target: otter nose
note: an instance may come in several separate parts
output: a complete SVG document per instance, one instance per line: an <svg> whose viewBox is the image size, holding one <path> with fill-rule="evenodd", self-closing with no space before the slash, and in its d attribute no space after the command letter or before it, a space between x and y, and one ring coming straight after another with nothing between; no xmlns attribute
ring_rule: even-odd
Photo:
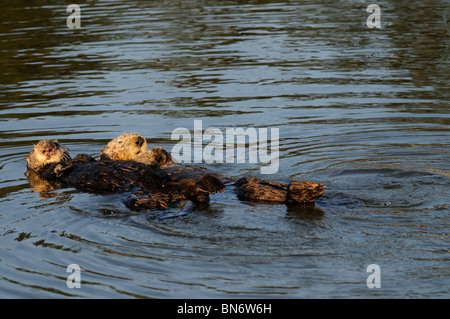
<svg viewBox="0 0 450 319"><path fill-rule="evenodd" d="M136 143L140 148L144 143L145 141L145 139L141 137L138 137Z"/></svg>

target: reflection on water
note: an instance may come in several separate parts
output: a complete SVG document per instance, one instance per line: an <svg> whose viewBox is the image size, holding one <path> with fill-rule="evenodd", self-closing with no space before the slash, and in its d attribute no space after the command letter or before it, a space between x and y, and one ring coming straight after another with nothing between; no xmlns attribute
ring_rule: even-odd
<svg viewBox="0 0 450 319"><path fill-rule="evenodd" d="M51 0L35 2L3 0L0 5L0 169L2 297L240 297L448 297L448 249L449 171L449 66L448 1L384 1L381 5L381 29L366 28L366 5L358 1L324 1L314 4L304 1L88 1L81 4L81 29L68 29L66 6ZM122 196L84 194L68 188L44 193L34 192L27 178L25 157L37 140L55 138L68 145L72 154L84 153L97 157L104 144L124 132L138 132L146 137L149 144L170 149L179 141L170 139L173 130L182 126L192 131L195 120L203 120L203 129L214 127L224 130L230 127L280 128L280 168L270 179L284 181L289 179L320 181L328 187L315 207L287 207L283 205L258 205L237 200L232 191L214 195L210 204L186 214L175 211L131 212L123 204ZM236 177L260 173L261 164L215 164L213 168ZM82 269L82 289L68 289L65 283L67 265L77 263ZM382 289L367 289L365 266L374 263L381 265Z"/></svg>

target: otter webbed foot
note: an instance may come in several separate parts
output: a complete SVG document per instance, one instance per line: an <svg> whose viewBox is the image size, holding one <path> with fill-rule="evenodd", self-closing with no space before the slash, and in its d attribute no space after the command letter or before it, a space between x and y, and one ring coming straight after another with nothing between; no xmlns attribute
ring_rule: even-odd
<svg viewBox="0 0 450 319"><path fill-rule="evenodd" d="M269 202L293 204L298 203L314 203L323 194L325 186L318 183L306 182L292 182L287 184L269 181L253 177L245 177L240 179L235 183L238 199L265 202Z"/></svg>
<svg viewBox="0 0 450 319"><path fill-rule="evenodd" d="M276 202L281 203L285 201L287 189L287 185L281 183L277 183L263 180L255 177L245 177L240 179L235 183L236 189L237 194L239 199L244 200L256 201L263 202Z"/></svg>
<svg viewBox="0 0 450 319"><path fill-rule="evenodd" d="M318 198L322 196L323 192L324 192L325 186L319 183L315 183L306 181L302 182L291 182L288 186L287 194L286 198L286 202L290 204L295 203L314 203Z"/></svg>

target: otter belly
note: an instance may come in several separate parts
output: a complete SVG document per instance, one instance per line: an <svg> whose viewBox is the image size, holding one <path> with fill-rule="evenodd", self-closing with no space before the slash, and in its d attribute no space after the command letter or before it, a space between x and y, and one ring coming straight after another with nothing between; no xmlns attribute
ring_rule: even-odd
<svg viewBox="0 0 450 319"><path fill-rule="evenodd" d="M152 172L128 162L104 161L91 162L76 164L61 180L68 185L81 190L98 193L112 193L129 192L137 189L149 192L151 191L156 192L161 191L162 187L159 178Z"/></svg>

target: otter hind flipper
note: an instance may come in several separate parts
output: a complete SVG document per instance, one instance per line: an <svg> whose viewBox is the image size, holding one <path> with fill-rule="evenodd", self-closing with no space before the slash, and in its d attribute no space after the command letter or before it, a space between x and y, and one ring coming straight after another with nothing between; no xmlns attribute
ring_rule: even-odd
<svg viewBox="0 0 450 319"><path fill-rule="evenodd" d="M264 182L266 181L253 177L245 177L238 180L235 184L236 188L236 192L239 199L244 200L260 202L275 203L283 203L286 198L286 191L281 187L275 187Z"/></svg>
<svg viewBox="0 0 450 319"><path fill-rule="evenodd" d="M321 197L324 192L325 186L319 183L315 183L306 181L302 182L291 182L288 187L286 202L291 204L294 203L313 203L320 197Z"/></svg>
<svg viewBox="0 0 450 319"><path fill-rule="evenodd" d="M207 174L197 180L191 179L184 179L180 181L171 181L166 184L167 188L171 190L173 194L179 194L187 199L192 201L196 203L205 203L209 202L209 195L223 191L226 188L221 179L213 175Z"/></svg>
<svg viewBox="0 0 450 319"><path fill-rule="evenodd" d="M243 177L235 183L237 195L239 199L244 200L278 203L294 204L301 203L313 203L324 193L325 186L319 183L306 182L292 182L288 184L274 182L253 177Z"/></svg>

